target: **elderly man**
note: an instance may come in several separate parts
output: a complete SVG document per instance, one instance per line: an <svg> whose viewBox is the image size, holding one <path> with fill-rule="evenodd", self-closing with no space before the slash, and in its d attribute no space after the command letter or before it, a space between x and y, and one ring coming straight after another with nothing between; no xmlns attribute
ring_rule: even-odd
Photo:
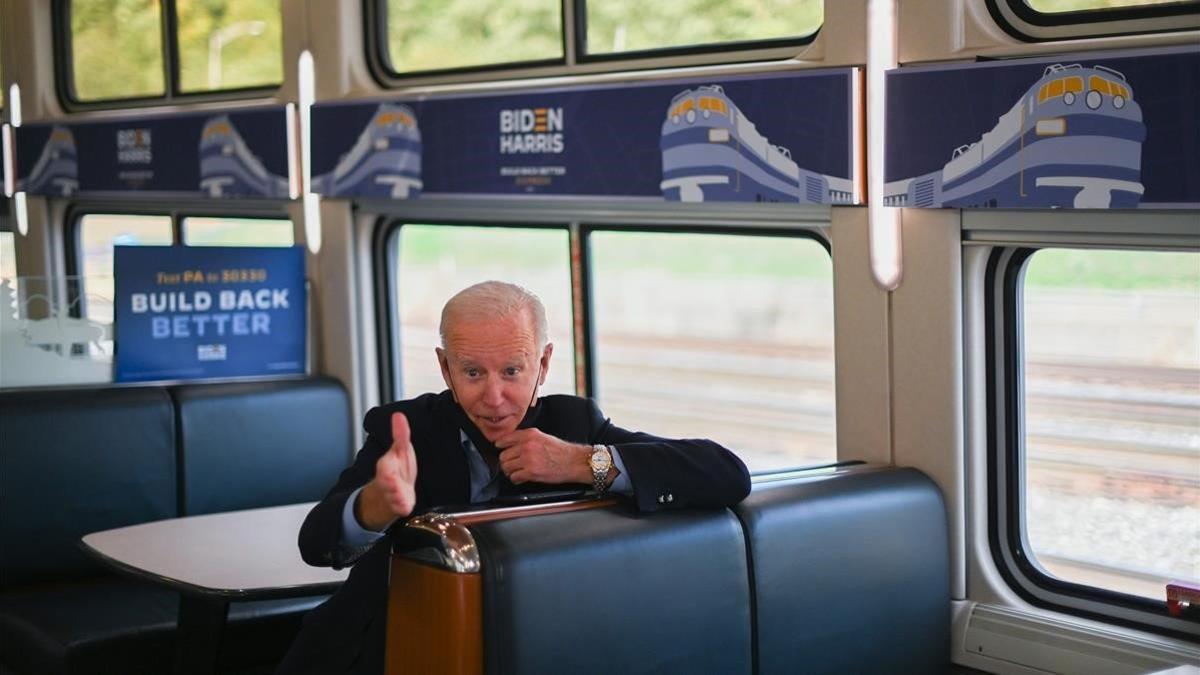
<svg viewBox="0 0 1200 675"><path fill-rule="evenodd" d="M503 495L544 490L557 485L579 485L626 495L644 512L665 508L731 506L749 493L749 476L743 463L729 451L708 440L671 440L619 428L606 419L591 400L565 395L537 396L549 368L553 345L548 342L544 308L537 297L517 285L488 281L460 291L443 308L440 329L443 347L435 349L447 390L369 410L364 422L367 438L355 461L308 516L299 534L302 558L312 565L341 567L354 565L348 580L334 596L310 613L298 638L280 668L279 673L382 673L389 549L387 529L393 522L436 506L486 502Z"/></svg>

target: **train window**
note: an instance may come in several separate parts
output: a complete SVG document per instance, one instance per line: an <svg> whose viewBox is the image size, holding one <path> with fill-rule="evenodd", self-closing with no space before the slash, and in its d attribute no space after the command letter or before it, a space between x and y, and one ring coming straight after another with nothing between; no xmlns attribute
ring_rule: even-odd
<svg viewBox="0 0 1200 675"><path fill-rule="evenodd" d="M163 63L162 23L162 8L158 0L71 0L69 13L71 41L72 90L76 99L82 101L160 96L166 92Z"/></svg>
<svg viewBox="0 0 1200 675"><path fill-rule="evenodd" d="M1200 0L986 0L988 9L1001 28L1015 37L1029 41L1040 41L1099 36L1189 30L1195 30L1200 12Z"/></svg>
<svg viewBox="0 0 1200 675"><path fill-rule="evenodd" d="M208 217L184 217L182 221L182 238L185 245L196 246L291 246L295 244L293 223L289 220L282 219Z"/></svg>
<svg viewBox="0 0 1200 675"><path fill-rule="evenodd" d="M1029 256L1023 286L1023 360L1024 521L1030 556L1045 573L1059 580L1162 601L1168 580L1200 581L1200 253L1180 252L1042 249Z"/></svg>
<svg viewBox="0 0 1200 675"><path fill-rule="evenodd" d="M561 0L527 0L519 3L503 0L387 0L384 15L387 67L394 74L564 59Z"/></svg>
<svg viewBox="0 0 1200 675"><path fill-rule="evenodd" d="M742 0L714 3L707 0L688 0L681 2L659 3L636 0L594 0L586 3L586 52L595 55L672 48L772 40L800 40L813 35L823 23L823 0Z"/></svg>
<svg viewBox="0 0 1200 675"><path fill-rule="evenodd" d="M174 0L61 0L56 9L59 37L69 55L69 72L59 69L60 84L69 94L66 98L84 103L132 99L169 99L178 94L259 88L278 85L282 80L281 0L208 0L204 2L178 2Z"/></svg>
<svg viewBox="0 0 1200 675"><path fill-rule="evenodd" d="M194 92L278 85L282 80L282 49L280 0L208 0L204 2L181 2L177 4L178 20L180 89L184 92Z"/></svg>
<svg viewBox="0 0 1200 675"><path fill-rule="evenodd" d="M438 330L442 306L456 292L472 284L491 279L515 282L535 292L545 304L554 351L543 393L575 393L573 326L568 232L566 228L488 227L449 225L406 224L392 231L390 250L395 253L390 274L392 325L399 326L398 340L394 340L392 358L398 369L393 375L396 390L404 399L445 388L434 354L434 348L440 344Z"/></svg>
<svg viewBox="0 0 1200 675"><path fill-rule="evenodd" d="M805 236L746 235L705 232L596 231L588 237L598 398L605 411L628 426L668 436L713 438L735 449L754 472L835 460L833 301L831 256L820 242Z"/></svg>
<svg viewBox="0 0 1200 675"><path fill-rule="evenodd" d="M1009 266L1007 301L1015 349L1007 360L1018 383L1004 398L1011 401L1008 438L1008 517L1021 526L1006 525L1015 565L1034 583L1074 597L1103 597L1124 607L1163 611L1164 587L1169 580L1200 581L1200 272L1200 251L1042 249L1016 252Z"/></svg>
<svg viewBox="0 0 1200 675"><path fill-rule="evenodd" d="M78 222L78 273L81 277L81 295L89 300L85 305L86 318L104 323L112 322L112 301L114 297L113 250L115 245L169 245L173 243L172 218L166 215L94 214L83 215Z"/></svg>
<svg viewBox="0 0 1200 675"><path fill-rule="evenodd" d="M1100 11L1120 8L1163 5L1179 5L1194 4L1194 0L1022 0L1029 8L1037 12L1050 14L1057 13L1100 10Z"/></svg>

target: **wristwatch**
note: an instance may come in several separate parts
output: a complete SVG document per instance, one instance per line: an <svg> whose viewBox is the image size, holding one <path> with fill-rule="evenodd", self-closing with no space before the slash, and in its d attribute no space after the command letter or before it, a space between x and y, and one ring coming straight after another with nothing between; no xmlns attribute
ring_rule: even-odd
<svg viewBox="0 0 1200 675"><path fill-rule="evenodd" d="M600 444L592 445L592 451L589 462L592 472L594 489L600 494L604 494L608 488L607 479L608 473L612 465L612 453L609 446Z"/></svg>

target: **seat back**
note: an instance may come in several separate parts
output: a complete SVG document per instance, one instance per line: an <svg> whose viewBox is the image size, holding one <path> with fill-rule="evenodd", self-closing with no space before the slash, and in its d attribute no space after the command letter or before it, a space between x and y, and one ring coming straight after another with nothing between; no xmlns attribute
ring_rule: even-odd
<svg viewBox="0 0 1200 675"><path fill-rule="evenodd" d="M747 673L751 671L750 603L745 544L740 527L729 510L663 512L647 518L622 507L495 521L472 526L482 559L484 662L487 673L630 673L634 672Z"/></svg>
<svg viewBox="0 0 1200 675"><path fill-rule="evenodd" d="M80 536L91 532L173 517L177 507L175 429L171 400L164 389L155 387L0 392L0 543L0 585L7 587L30 582L87 576L99 566L86 558L78 544Z"/></svg>
<svg viewBox="0 0 1200 675"><path fill-rule="evenodd" d="M252 383L183 385L171 388L178 412L181 494L180 515L195 515L320 500L352 457L348 397L340 383L331 378L319 377L310 379Z"/></svg>
<svg viewBox="0 0 1200 675"><path fill-rule="evenodd" d="M940 491L927 477L914 469L858 468L849 471L756 486L750 497L733 509L746 530L754 588L757 671L765 673L941 672L949 661L950 637L949 561L946 515Z"/></svg>

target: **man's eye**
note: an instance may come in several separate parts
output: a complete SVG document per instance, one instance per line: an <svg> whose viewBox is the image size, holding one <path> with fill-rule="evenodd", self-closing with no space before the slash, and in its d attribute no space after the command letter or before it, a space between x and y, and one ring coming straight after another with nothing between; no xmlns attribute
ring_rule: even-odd
<svg viewBox="0 0 1200 675"><path fill-rule="evenodd" d="M477 369L470 368L465 370L465 374L469 377L473 378L479 376L479 370Z"/></svg>
<svg viewBox="0 0 1200 675"><path fill-rule="evenodd" d="M512 377L518 375L520 372L520 368L516 367L510 367L505 370L505 375Z"/></svg>

